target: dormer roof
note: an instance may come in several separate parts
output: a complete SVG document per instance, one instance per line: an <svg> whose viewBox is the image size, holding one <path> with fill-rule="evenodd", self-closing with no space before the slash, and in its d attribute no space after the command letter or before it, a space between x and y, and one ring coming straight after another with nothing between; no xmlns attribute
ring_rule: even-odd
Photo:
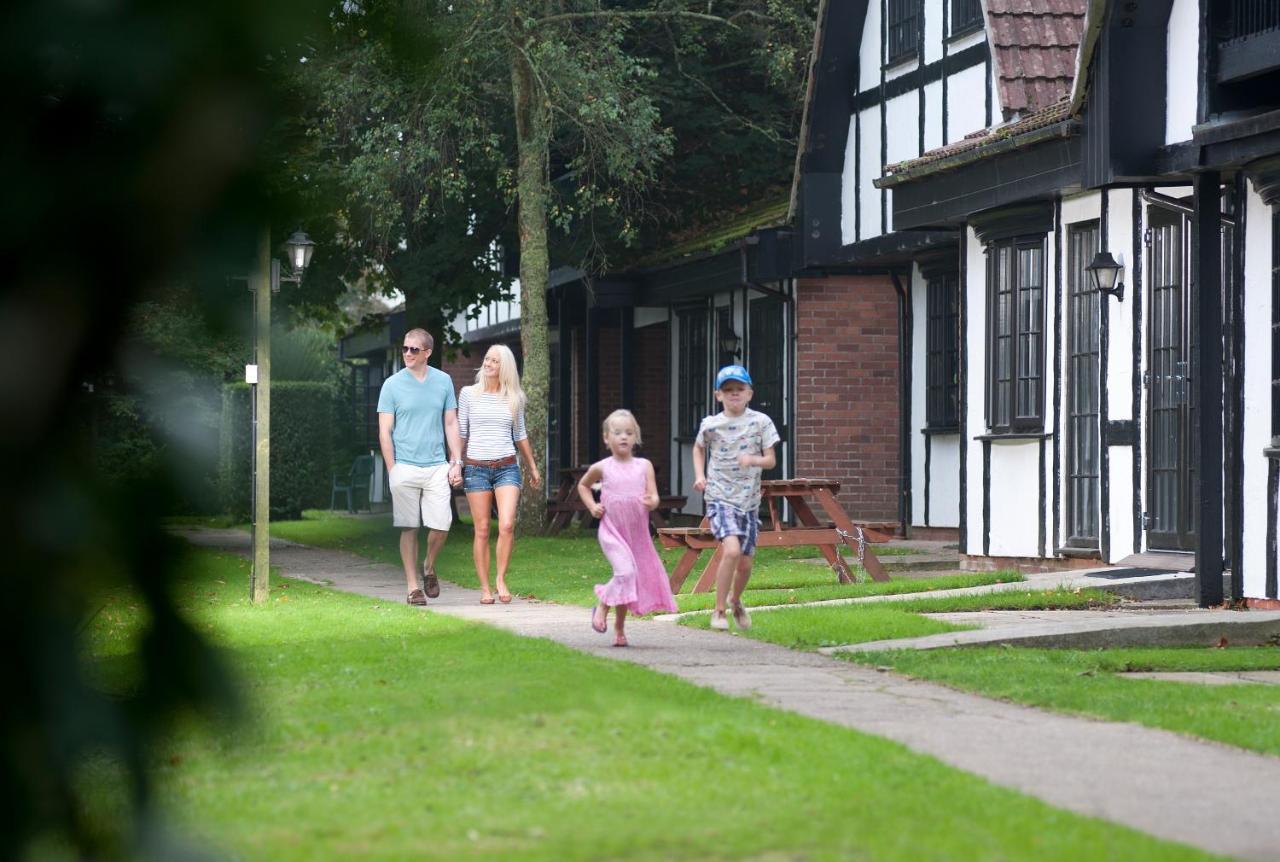
<svg viewBox="0 0 1280 862"><path fill-rule="evenodd" d="M1038 112L1057 104L1072 91L1076 74L1078 50L1083 31L1088 0L985 0L988 39L993 51L1000 101L1006 121Z"/></svg>

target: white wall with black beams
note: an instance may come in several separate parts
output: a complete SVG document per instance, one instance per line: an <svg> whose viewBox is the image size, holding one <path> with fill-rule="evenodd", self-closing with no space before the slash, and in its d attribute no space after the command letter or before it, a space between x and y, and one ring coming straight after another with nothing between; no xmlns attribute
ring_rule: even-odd
<svg viewBox="0 0 1280 862"><path fill-rule="evenodd" d="M884 2L868 2L862 33L859 66L855 80L842 181L841 241L845 246L891 232L892 191L875 189L873 181L882 175L884 165L905 161L991 125L995 78L985 31L981 26L951 36L951 0L926 0L921 4L923 19L915 54L897 63L888 62Z"/></svg>

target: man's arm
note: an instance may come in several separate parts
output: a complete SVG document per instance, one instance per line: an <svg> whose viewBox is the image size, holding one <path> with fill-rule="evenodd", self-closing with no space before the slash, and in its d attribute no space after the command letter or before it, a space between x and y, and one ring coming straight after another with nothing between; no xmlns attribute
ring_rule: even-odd
<svg viewBox="0 0 1280 862"><path fill-rule="evenodd" d="M392 436L395 420L394 414L388 413L378 413L379 429L379 441L381 453L388 472L395 466L394 446Z"/></svg>

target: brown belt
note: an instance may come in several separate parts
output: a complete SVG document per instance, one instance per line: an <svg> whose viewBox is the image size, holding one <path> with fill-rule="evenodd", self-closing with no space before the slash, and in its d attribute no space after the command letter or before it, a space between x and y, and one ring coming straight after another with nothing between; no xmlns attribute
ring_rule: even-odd
<svg viewBox="0 0 1280 862"><path fill-rule="evenodd" d="M463 459L466 465L475 467L490 468L497 468L516 464L517 460L515 454L507 457L491 460L478 460L467 458Z"/></svg>

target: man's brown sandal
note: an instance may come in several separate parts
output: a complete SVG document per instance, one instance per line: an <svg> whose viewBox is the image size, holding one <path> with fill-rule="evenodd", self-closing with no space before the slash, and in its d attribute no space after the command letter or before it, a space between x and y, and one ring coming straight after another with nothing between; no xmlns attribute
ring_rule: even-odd
<svg viewBox="0 0 1280 862"><path fill-rule="evenodd" d="M438 579L433 568L429 568L424 561L423 569L425 593L427 598L438 598L440 594L440 588Z"/></svg>
<svg viewBox="0 0 1280 862"><path fill-rule="evenodd" d="M423 606L427 605L427 597L421 589L413 589L408 595L406 600L407 604L417 606Z"/></svg>

